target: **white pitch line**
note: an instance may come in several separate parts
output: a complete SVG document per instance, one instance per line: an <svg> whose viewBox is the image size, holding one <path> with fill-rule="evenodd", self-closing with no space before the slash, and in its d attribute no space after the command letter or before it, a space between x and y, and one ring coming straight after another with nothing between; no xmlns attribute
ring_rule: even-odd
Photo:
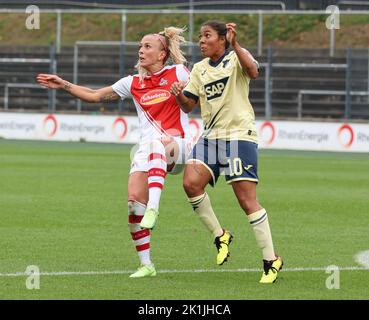
<svg viewBox="0 0 369 320"><path fill-rule="evenodd" d="M80 276L85 275L89 276L102 275L108 275L129 274L134 272L137 270L116 270L110 271L107 270L103 271L71 271L49 272L40 272L39 275L42 276ZM178 269L157 270L157 273L169 274L170 273L219 273L228 272L233 273L238 272L242 273L243 272L261 272L261 269L253 268L244 268L242 269L182 269L184 270ZM282 270L283 272L314 271L326 271L328 267L298 267L296 268L283 268ZM0 273L0 277L18 277L29 276L31 273L21 272L16 272L14 273ZM341 271L369 270L369 266L365 267L352 266L340 267L337 268ZM33 275L37 275L34 272Z"/></svg>

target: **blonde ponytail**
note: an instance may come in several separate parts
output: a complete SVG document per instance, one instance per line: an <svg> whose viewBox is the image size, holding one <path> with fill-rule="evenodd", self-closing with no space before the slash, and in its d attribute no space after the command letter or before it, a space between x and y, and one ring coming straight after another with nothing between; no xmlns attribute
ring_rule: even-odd
<svg viewBox="0 0 369 320"><path fill-rule="evenodd" d="M165 27L163 31L159 32L159 34L164 36L168 44L168 47L170 58L174 64L183 64L186 62L186 58L184 57L184 53L181 51L180 46L181 44L186 42L184 37L181 34L185 32L187 28L180 28L172 27L173 26L166 28Z"/></svg>
<svg viewBox="0 0 369 320"><path fill-rule="evenodd" d="M180 48L181 44L186 42L185 38L181 34L186 31L186 27L180 28L170 26L157 34L155 35L162 36L163 40L160 40L169 54L169 57L172 63L177 64L183 64L187 61L183 53ZM140 66L140 61L138 61L135 67L138 71L140 81L141 83L147 74L147 70ZM168 64L168 58L163 64ZM165 41L165 43L162 42Z"/></svg>

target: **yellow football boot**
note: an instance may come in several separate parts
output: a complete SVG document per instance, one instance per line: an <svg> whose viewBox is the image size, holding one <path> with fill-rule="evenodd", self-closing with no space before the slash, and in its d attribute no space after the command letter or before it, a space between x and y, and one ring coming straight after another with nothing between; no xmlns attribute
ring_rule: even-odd
<svg viewBox="0 0 369 320"><path fill-rule="evenodd" d="M148 208L150 209L146 209L143 219L141 220L140 227L142 228L149 229L153 229L155 226L157 222L159 214L159 211L152 208Z"/></svg>
<svg viewBox="0 0 369 320"><path fill-rule="evenodd" d="M130 278L137 278L148 277L152 277L156 276L156 271L154 265L141 265L136 272L130 275Z"/></svg>
<svg viewBox="0 0 369 320"><path fill-rule="evenodd" d="M223 230L223 235L215 238L214 244L216 245L218 251L217 258L217 265L221 265L228 260L229 255L230 257L229 246L233 238L232 234L227 230Z"/></svg>
<svg viewBox="0 0 369 320"><path fill-rule="evenodd" d="M274 283L277 279L279 271L282 269L283 263L282 258L276 255L277 259L269 261L265 260L263 260L264 266L264 271L261 278L260 283Z"/></svg>

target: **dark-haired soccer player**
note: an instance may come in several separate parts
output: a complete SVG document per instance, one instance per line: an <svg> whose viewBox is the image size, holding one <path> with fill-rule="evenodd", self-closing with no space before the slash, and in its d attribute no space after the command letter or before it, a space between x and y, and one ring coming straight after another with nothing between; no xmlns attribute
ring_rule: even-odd
<svg viewBox="0 0 369 320"><path fill-rule="evenodd" d="M229 255L229 247L232 237L229 231L222 229L213 211L209 197L205 191L207 184L215 185L220 174L224 172L226 180L232 187L240 205L246 214L253 230L258 244L262 251L264 271L261 278L260 283L274 283L283 264L281 257L275 254L273 243L266 210L259 204L256 194L256 188L258 180L257 169L257 137L254 112L248 97L250 79L255 79L259 73L259 66L257 62L247 50L241 47L236 38L236 25L232 23L223 23L215 21L210 21L202 25L199 38L199 43L202 55L206 58L194 65L189 82L186 86L179 82L173 84L171 90L184 112L189 112L199 103L201 107L201 115L204 122L204 133L195 146L186 166L184 176L184 188L192 206L206 226L215 235L215 243L218 249L217 262L220 266L226 261ZM230 44L234 50L229 50Z"/></svg>

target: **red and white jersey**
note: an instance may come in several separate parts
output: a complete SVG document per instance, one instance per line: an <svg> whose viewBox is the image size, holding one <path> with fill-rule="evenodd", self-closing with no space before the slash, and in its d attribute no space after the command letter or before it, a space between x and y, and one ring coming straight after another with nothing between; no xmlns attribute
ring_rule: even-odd
<svg viewBox="0 0 369 320"><path fill-rule="evenodd" d="M130 97L133 99L138 114L141 136L141 142L145 142L163 136L176 136L184 138L188 138L190 134L189 122L187 114L182 111L176 101L175 97L170 92L170 87L172 83L179 81L183 81L187 83L189 79L189 70L183 65L179 64L165 67L156 73L147 77L140 83L138 75L124 77L111 86L112 88L122 99Z"/></svg>

